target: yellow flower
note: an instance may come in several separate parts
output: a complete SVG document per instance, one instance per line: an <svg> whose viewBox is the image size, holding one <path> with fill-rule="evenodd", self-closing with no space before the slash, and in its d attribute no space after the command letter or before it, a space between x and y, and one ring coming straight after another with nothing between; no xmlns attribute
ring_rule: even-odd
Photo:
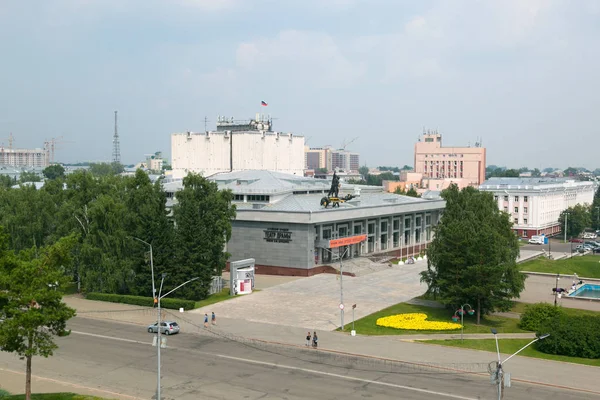
<svg viewBox="0 0 600 400"><path fill-rule="evenodd" d="M399 314L391 316L379 318L376 322L376 325L380 326L393 328L397 329L412 330L453 330L461 328L461 324L437 321L427 321L427 315L423 313L407 313L405 314Z"/></svg>

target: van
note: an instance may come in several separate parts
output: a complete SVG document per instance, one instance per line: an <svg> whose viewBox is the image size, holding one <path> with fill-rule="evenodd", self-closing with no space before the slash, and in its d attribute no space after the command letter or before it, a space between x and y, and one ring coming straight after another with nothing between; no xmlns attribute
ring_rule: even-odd
<svg viewBox="0 0 600 400"><path fill-rule="evenodd" d="M545 242L545 236L541 235L535 235L531 237L528 242L530 244L538 244L543 245Z"/></svg>

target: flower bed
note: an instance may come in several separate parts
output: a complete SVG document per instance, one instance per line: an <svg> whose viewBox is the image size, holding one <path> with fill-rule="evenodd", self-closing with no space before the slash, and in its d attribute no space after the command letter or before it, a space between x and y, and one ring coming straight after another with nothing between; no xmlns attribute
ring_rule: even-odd
<svg viewBox="0 0 600 400"><path fill-rule="evenodd" d="M427 321L427 315L423 313L407 313L405 314L399 314L391 316L379 318L376 322L377 326L408 330L435 330L437 331L461 329L461 324L437 321Z"/></svg>

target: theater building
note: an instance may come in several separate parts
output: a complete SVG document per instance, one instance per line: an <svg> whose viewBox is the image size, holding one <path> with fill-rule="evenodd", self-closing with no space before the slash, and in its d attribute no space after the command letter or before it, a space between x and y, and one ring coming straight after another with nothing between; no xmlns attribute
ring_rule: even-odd
<svg viewBox="0 0 600 400"><path fill-rule="evenodd" d="M265 274L307 276L331 270L331 265L342 259L382 254L398 257L419 254L432 239L432 228L439 221L440 213L445 208L445 202L438 198L429 200L398 195L384 192L382 187L355 185L341 183L340 197L350 194L355 197L336 208L321 206L320 201L330 190L330 181L277 172L263 171L243 171L216 174L208 178L218 183L220 189L231 189L234 194L234 202L237 208L237 215L232 224L232 238L227 244L227 250L231 255L229 262L255 258L256 273ZM181 187L181 181L165 183L165 189L172 200L176 202L176 193Z"/></svg>

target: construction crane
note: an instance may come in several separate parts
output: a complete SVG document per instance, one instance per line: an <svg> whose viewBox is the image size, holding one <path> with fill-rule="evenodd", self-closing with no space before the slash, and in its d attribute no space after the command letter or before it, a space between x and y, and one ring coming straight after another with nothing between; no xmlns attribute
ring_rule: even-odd
<svg viewBox="0 0 600 400"><path fill-rule="evenodd" d="M358 139L360 137L354 137L354 138L348 141L344 140L340 149L345 151L347 146L348 146Z"/></svg>
<svg viewBox="0 0 600 400"><path fill-rule="evenodd" d="M46 140L44 143L44 149L46 152L47 161L47 165L50 165L54 163L55 159L55 153L57 145L59 145L65 143L74 143L71 141L67 141L63 140L63 136L56 138L51 138L50 140Z"/></svg>
<svg viewBox="0 0 600 400"><path fill-rule="evenodd" d="M8 147L11 151L12 150L14 141L14 138L12 133L10 133L8 138L0 138L0 141L7 140L8 140ZM3 142L2 145L3 147Z"/></svg>

